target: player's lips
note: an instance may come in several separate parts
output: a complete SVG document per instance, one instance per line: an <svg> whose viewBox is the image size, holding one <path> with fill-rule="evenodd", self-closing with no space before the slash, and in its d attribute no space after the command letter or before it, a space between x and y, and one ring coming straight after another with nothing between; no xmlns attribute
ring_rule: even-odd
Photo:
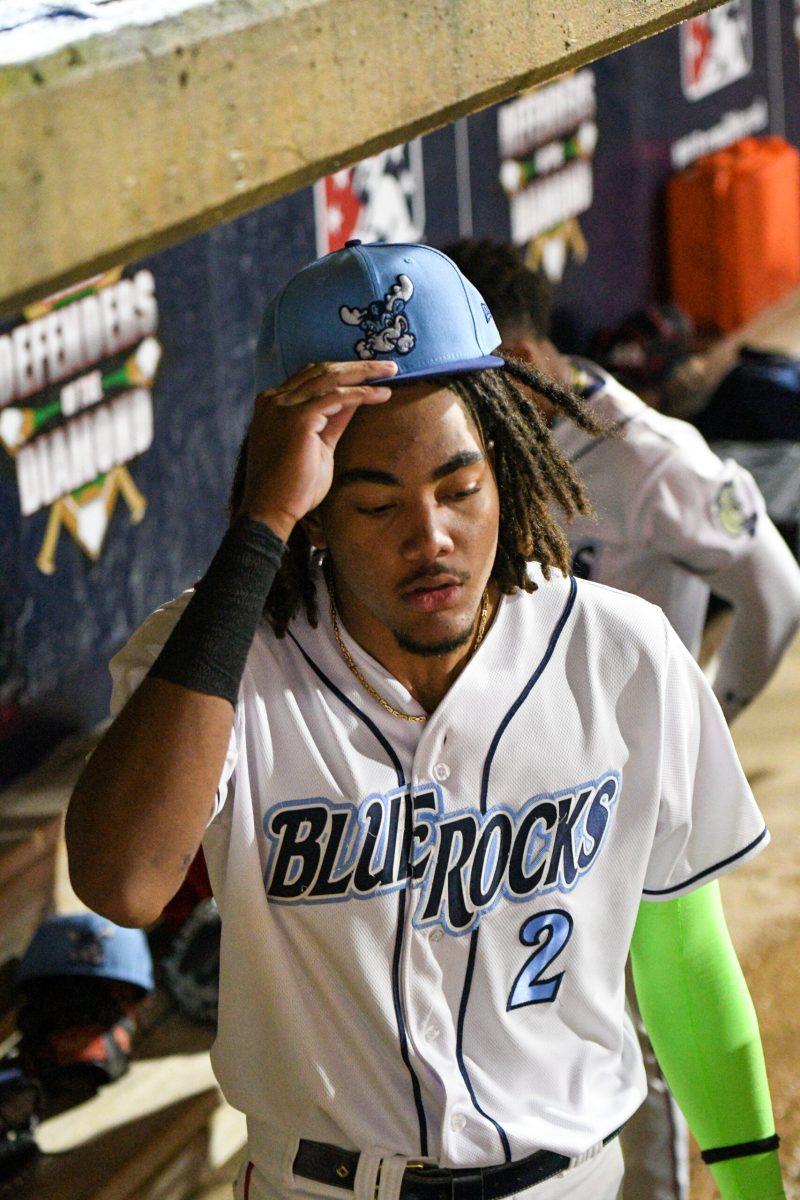
<svg viewBox="0 0 800 1200"><path fill-rule="evenodd" d="M461 599L463 582L454 576L443 576L439 575L419 583L414 587L403 592L402 597L405 603L417 611L426 612L434 612L451 607Z"/></svg>

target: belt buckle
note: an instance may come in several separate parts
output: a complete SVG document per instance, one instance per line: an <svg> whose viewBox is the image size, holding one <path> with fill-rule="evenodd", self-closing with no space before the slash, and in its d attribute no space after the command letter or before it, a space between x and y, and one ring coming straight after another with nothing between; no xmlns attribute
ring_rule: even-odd
<svg viewBox="0 0 800 1200"><path fill-rule="evenodd" d="M404 1174L406 1170L424 1171L426 1169L434 1165L421 1159L411 1159L405 1161ZM373 1200L378 1200L381 1173L379 1168L376 1180Z"/></svg>

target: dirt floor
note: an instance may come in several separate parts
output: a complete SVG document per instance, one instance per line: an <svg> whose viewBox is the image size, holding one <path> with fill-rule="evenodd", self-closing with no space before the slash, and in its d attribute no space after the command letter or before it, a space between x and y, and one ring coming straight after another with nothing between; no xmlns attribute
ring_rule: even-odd
<svg viewBox="0 0 800 1200"><path fill-rule="evenodd" d="M728 921L759 1016L778 1129L782 1140L781 1153L788 1200L800 1200L800 855L800 636L794 643L772 683L733 726L733 734L743 766L769 826L773 841L757 859L724 879L721 885ZM717 1194L711 1175L693 1153L691 1200L712 1200Z"/></svg>

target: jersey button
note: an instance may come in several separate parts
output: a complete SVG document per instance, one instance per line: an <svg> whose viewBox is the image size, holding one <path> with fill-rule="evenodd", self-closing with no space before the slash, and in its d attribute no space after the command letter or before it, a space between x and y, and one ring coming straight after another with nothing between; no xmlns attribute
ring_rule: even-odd
<svg viewBox="0 0 800 1200"><path fill-rule="evenodd" d="M443 931L440 927L436 927L432 929L429 935L429 941L433 943L437 943L442 939L443 935Z"/></svg>
<svg viewBox="0 0 800 1200"><path fill-rule="evenodd" d="M425 1030L425 1038L429 1041L434 1041L439 1037L440 1031L438 1027L431 1025Z"/></svg>
<svg viewBox="0 0 800 1200"><path fill-rule="evenodd" d="M455 1132L461 1131L466 1125L466 1118L463 1113L457 1112L451 1116L450 1124L452 1130Z"/></svg>
<svg viewBox="0 0 800 1200"><path fill-rule="evenodd" d="M450 768L444 763L437 763L433 769L433 774L435 779L440 782L447 780L450 774Z"/></svg>

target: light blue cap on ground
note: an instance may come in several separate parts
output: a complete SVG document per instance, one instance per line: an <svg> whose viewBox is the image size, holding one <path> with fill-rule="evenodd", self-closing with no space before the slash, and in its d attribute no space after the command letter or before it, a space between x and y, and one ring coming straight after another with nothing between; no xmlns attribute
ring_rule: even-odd
<svg viewBox="0 0 800 1200"><path fill-rule="evenodd" d="M256 350L255 381L257 392L280 385L310 362L393 359L398 367L397 381L502 367L505 360L493 353L502 341L490 311L480 294L446 255L424 244L365 244L355 241L301 269L266 306Z"/></svg>
<svg viewBox="0 0 800 1200"><path fill-rule="evenodd" d="M153 989L153 965L148 943L143 930L118 926L94 913L48 916L39 926L19 966L16 981L18 985L35 978L76 975L118 980L134 984L146 991Z"/></svg>

